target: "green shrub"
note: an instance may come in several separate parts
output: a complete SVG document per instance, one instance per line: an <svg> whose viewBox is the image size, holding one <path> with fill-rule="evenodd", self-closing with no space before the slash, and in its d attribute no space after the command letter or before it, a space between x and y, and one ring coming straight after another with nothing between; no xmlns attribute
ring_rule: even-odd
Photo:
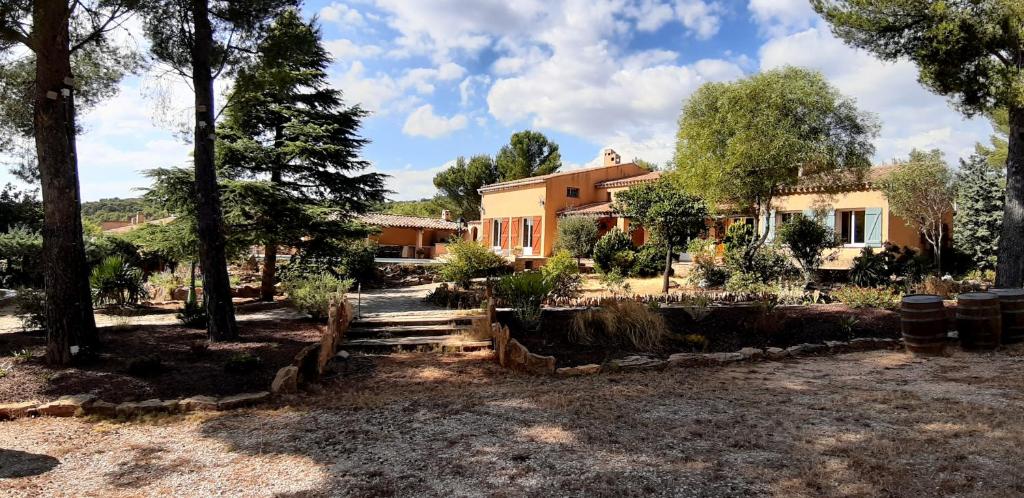
<svg viewBox="0 0 1024 498"><path fill-rule="evenodd" d="M170 299L174 291L186 284L184 279L172 272L168 271L151 274L146 282L152 287L160 290L167 299Z"/></svg>
<svg viewBox="0 0 1024 498"><path fill-rule="evenodd" d="M566 250L577 260L591 256L598 238L599 231L597 222L593 217L581 216L570 216L558 219L555 246L556 251Z"/></svg>
<svg viewBox="0 0 1024 498"><path fill-rule="evenodd" d="M308 314L316 320L322 320L327 318L329 305L333 298L343 302L345 294L352 285L352 281L347 279L341 279L326 273L314 275L285 282L285 286L292 304L298 310Z"/></svg>
<svg viewBox="0 0 1024 498"><path fill-rule="evenodd" d="M330 244L330 250L325 249L322 244L318 245L315 250L300 255L278 269L277 274L278 280L282 282L293 281L326 273L338 278L350 279L359 282L369 282L375 280L377 271L375 260L377 249L376 244L360 240L343 240Z"/></svg>
<svg viewBox="0 0 1024 498"><path fill-rule="evenodd" d="M206 328L208 323L208 315L205 307L199 303L193 298L185 302L183 307L178 312L176 316L179 321L185 326L189 328L200 329Z"/></svg>
<svg viewBox="0 0 1024 498"><path fill-rule="evenodd" d="M551 286L551 296L555 298L572 298L577 296L582 282L577 261L568 250L559 250L550 258L540 270Z"/></svg>
<svg viewBox="0 0 1024 498"><path fill-rule="evenodd" d="M603 273L607 273L617 269L621 274L626 275L632 270L634 249L631 240L628 235L617 229L613 229L599 239L594 248L593 257L596 268Z"/></svg>
<svg viewBox="0 0 1024 498"><path fill-rule="evenodd" d="M710 239L692 239L687 247L687 252L692 256L692 263L687 279L691 284L701 288L716 287L724 284L729 276L726 269L717 264L717 241Z"/></svg>
<svg viewBox="0 0 1024 498"><path fill-rule="evenodd" d="M431 303L442 307L454 309L473 309L481 307L483 300L482 293L472 290L460 289L451 287L446 283L441 283L424 298L425 302Z"/></svg>
<svg viewBox="0 0 1024 498"><path fill-rule="evenodd" d="M17 290L13 302L14 306L18 313L22 328L26 330L40 329L45 327L46 319L45 295L44 291L30 288L22 288Z"/></svg>
<svg viewBox="0 0 1024 498"><path fill-rule="evenodd" d="M24 226L13 226L6 232L0 234L0 259L7 263L0 266L0 285L7 288L23 286L30 287L43 287L43 278L41 261L42 243L41 233Z"/></svg>
<svg viewBox="0 0 1024 498"><path fill-rule="evenodd" d="M90 277L90 285L92 289L94 304L111 304L121 307L128 305L137 305L141 299L147 296L142 270L128 263L122 256L116 255L105 258L93 268Z"/></svg>
<svg viewBox="0 0 1024 498"><path fill-rule="evenodd" d="M809 283L813 281L819 268L829 256L825 252L838 246L839 242L834 229L814 219L798 214L790 221L778 228L778 237L801 267L805 283Z"/></svg>
<svg viewBox="0 0 1024 498"><path fill-rule="evenodd" d="M755 233L753 225L742 223L732 223L728 228L723 239L724 246L727 253L746 250L753 242L755 237Z"/></svg>
<svg viewBox="0 0 1024 498"><path fill-rule="evenodd" d="M884 255L880 254L875 254L873 249L868 247L864 247L859 255L854 258L849 274L849 281L856 286L863 287L876 287L888 283L890 273Z"/></svg>
<svg viewBox="0 0 1024 498"><path fill-rule="evenodd" d="M262 364L261 358L250 353L243 352L234 354L228 358L224 365L225 371L229 373L241 374L254 372L260 368Z"/></svg>
<svg viewBox="0 0 1024 498"><path fill-rule="evenodd" d="M865 308L898 309L900 306L902 295L887 288L863 287L855 286L847 286L837 290L832 293L832 297L852 308Z"/></svg>
<svg viewBox="0 0 1024 498"><path fill-rule="evenodd" d="M669 333L664 317L656 310L643 303L631 300L607 300L599 308L586 310L575 314L568 335L569 340L578 344L629 348L639 351L656 351L660 349Z"/></svg>
<svg viewBox="0 0 1024 498"><path fill-rule="evenodd" d="M448 245L449 255L439 267L438 275L442 280L452 282L463 288L468 288L473 278L491 277L506 273L510 268L508 262L502 257L496 254L481 244L473 241L459 240Z"/></svg>
<svg viewBox="0 0 1024 498"><path fill-rule="evenodd" d="M640 247L635 256L630 274L637 277L650 277L663 274L665 264L666 248L662 245L655 243L645 243Z"/></svg>
<svg viewBox="0 0 1024 498"><path fill-rule="evenodd" d="M506 276L501 279L496 287L497 295L513 308L516 317L524 329L534 330L539 326L543 301L549 296L553 288L552 282L548 280L542 272L536 271L526 271Z"/></svg>
<svg viewBox="0 0 1024 498"><path fill-rule="evenodd" d="M772 245L763 245L748 257L744 256L740 250L727 251L725 259L726 268L732 280L738 274L745 274L741 278L746 281L757 282L765 284L775 284L794 273L794 269L788 257L781 252L779 247Z"/></svg>
<svg viewBox="0 0 1024 498"><path fill-rule="evenodd" d="M774 284L764 282L761 277L753 273L735 272L730 276L725 284L725 290L732 293L750 295L760 295L773 294L776 288Z"/></svg>

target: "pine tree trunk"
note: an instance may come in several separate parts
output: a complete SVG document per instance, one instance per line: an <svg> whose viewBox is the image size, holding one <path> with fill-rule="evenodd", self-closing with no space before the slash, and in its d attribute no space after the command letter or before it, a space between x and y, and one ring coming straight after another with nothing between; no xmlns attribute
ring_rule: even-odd
<svg viewBox="0 0 1024 498"><path fill-rule="evenodd" d="M663 277L663 288L662 290L664 294L668 294L669 290L671 268L672 254L672 247L670 242L666 242L666 256L664 272Z"/></svg>
<svg viewBox="0 0 1024 498"><path fill-rule="evenodd" d="M261 300L266 301L273 301L275 293L276 267L277 245L273 243L268 243L264 249L264 263L261 278Z"/></svg>
<svg viewBox="0 0 1024 498"><path fill-rule="evenodd" d="M1003 224L999 244L996 286L1004 288L1019 288L1024 286L1024 107L1010 107L1009 112L1009 139Z"/></svg>
<svg viewBox="0 0 1024 498"><path fill-rule="evenodd" d="M41 180L44 214L42 262L46 300L47 363L65 365L72 361L70 346L76 344L83 348L94 348L98 341L92 307L82 229L79 185L74 143L73 102L70 95L64 96L61 90L69 86L64 79L72 77L70 59L68 5L66 0L39 0L33 4L33 40L36 58L34 109L34 130L37 156Z"/></svg>
<svg viewBox="0 0 1024 498"><path fill-rule="evenodd" d="M195 37L192 51L193 87L195 92L196 120L194 147L194 155L200 262L203 269L204 302L209 316L208 325L208 335L211 341L231 341L239 336L234 314L225 253L225 239L214 158L215 131L214 120L215 114L213 80L211 63L212 47L212 28L210 23L207 0L195 0L193 6Z"/></svg>

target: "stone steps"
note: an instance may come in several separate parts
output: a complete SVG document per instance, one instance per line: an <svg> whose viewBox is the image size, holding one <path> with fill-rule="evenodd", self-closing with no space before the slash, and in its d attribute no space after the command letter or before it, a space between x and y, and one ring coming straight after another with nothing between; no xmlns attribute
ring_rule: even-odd
<svg viewBox="0 0 1024 498"><path fill-rule="evenodd" d="M456 352L477 351L491 348L491 340L474 340L462 335L436 335L432 336L415 336L384 338L368 338L348 340L343 344L343 348L350 351L373 352L429 351Z"/></svg>
<svg viewBox="0 0 1024 498"><path fill-rule="evenodd" d="M366 324L354 324L356 325L347 332L347 337L358 338L387 338L417 336L434 336L457 335L462 332L468 331L473 328L469 325L433 324L419 325L421 324L409 325L388 325L368 327L360 326Z"/></svg>

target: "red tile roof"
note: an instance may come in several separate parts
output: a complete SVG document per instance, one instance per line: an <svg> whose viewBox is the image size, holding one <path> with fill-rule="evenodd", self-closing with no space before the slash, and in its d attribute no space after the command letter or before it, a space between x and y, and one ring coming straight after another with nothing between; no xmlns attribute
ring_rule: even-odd
<svg viewBox="0 0 1024 498"><path fill-rule="evenodd" d="M457 223L437 218L430 218L379 213L369 213L356 217L359 221L371 225L385 227L428 229L457 230L459 227Z"/></svg>
<svg viewBox="0 0 1024 498"><path fill-rule="evenodd" d="M633 163L623 163L615 165L591 167L557 172L546 175L537 176L486 185L477 190L482 193L492 191L508 189L526 185L541 184L551 178L570 175L599 170L611 167L633 165Z"/></svg>
<svg viewBox="0 0 1024 498"><path fill-rule="evenodd" d="M662 175L662 172L658 171L653 171L639 175L611 180L607 180L594 184L598 188L624 187L658 180Z"/></svg>
<svg viewBox="0 0 1024 498"><path fill-rule="evenodd" d="M609 202L600 202L576 206L567 207L559 211L559 215L575 215L598 216L605 216L614 214L612 207L612 202L608 201Z"/></svg>
<svg viewBox="0 0 1024 498"><path fill-rule="evenodd" d="M782 189L780 193L785 194L804 193L828 191L842 191L872 189L896 169L897 165L883 165L870 168L860 176L854 173L846 172L840 173L838 178L822 174L808 175L800 178L796 186Z"/></svg>

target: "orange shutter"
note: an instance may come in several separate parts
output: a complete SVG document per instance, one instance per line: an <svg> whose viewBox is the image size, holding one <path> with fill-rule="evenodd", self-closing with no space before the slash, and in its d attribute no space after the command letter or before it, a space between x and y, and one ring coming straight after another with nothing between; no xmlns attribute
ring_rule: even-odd
<svg viewBox="0 0 1024 498"><path fill-rule="evenodd" d="M533 227L532 242L531 246L533 249L533 255L542 255L541 240L542 224L542 218L538 216L533 218Z"/></svg>
<svg viewBox="0 0 1024 498"><path fill-rule="evenodd" d="M503 249L509 249L509 241L508 237L509 231L509 219L505 218L500 221L500 247Z"/></svg>
<svg viewBox="0 0 1024 498"><path fill-rule="evenodd" d="M512 218L511 227L511 247L522 247L522 218Z"/></svg>
<svg viewBox="0 0 1024 498"><path fill-rule="evenodd" d="M490 247L494 244L491 243L492 225L492 220L486 218L483 222L483 234L481 240L485 246Z"/></svg>

